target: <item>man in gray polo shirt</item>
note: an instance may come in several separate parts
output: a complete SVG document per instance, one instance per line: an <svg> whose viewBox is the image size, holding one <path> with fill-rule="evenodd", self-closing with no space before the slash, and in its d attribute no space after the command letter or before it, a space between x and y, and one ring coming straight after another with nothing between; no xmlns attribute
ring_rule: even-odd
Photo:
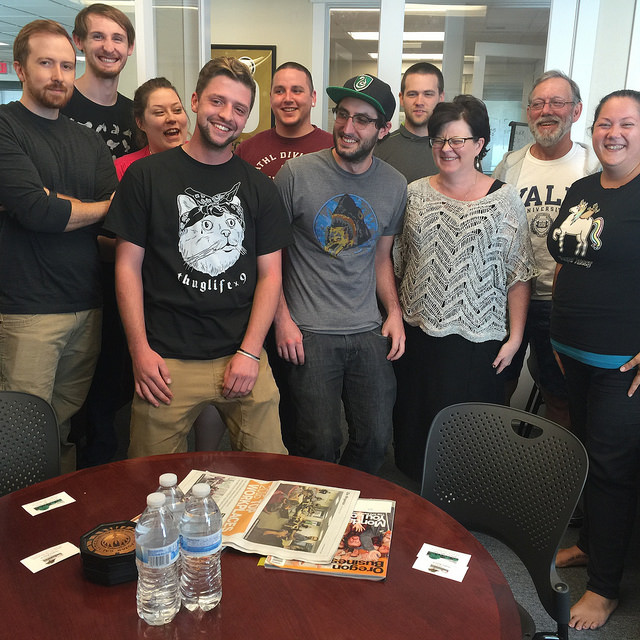
<svg viewBox="0 0 640 640"><path fill-rule="evenodd" d="M435 175L438 171L434 162L428 136L428 121L436 105L444 99L444 81L441 71L431 63L419 62L408 68L402 78L399 98L405 114L405 123L382 140L375 149L375 155L391 165L403 174L409 183L426 176Z"/></svg>

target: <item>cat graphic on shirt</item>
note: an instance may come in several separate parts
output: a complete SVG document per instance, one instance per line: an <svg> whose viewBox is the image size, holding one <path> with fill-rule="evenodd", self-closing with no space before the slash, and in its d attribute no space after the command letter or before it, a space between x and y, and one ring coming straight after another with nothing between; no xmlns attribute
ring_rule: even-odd
<svg viewBox="0 0 640 640"><path fill-rule="evenodd" d="M247 253L243 246L245 225L243 207L237 195L240 185L239 181L230 190L211 196L207 195L190 187L186 188L184 193L177 196L177 202L180 222L179 237L179 250L186 265L191 268L214 277L226 271L237 262L241 255Z"/></svg>

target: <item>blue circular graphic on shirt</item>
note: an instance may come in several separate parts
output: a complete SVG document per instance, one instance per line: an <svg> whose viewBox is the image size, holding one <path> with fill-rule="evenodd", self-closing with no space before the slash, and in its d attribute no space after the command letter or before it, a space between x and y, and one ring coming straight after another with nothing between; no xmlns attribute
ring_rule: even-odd
<svg viewBox="0 0 640 640"><path fill-rule="evenodd" d="M313 228L316 239L326 252L336 257L346 250L356 254L371 250L375 245L379 229L377 217L369 203L359 196L352 194L339 194L328 200L316 214Z"/></svg>

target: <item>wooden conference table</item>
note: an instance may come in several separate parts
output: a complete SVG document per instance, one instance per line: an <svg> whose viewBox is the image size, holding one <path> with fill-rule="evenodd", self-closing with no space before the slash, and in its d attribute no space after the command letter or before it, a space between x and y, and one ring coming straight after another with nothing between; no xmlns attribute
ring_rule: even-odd
<svg viewBox="0 0 640 640"><path fill-rule="evenodd" d="M341 466L300 458L266 454L227 452L208 452L149 457L117 462L57 477L0 498L0 535L3 615L1 636L22 639L52 640L153 639L287 640L434 639L514 640L520 638L518 613L510 588L492 558L466 529L426 500L385 480ZM67 540L78 546L81 535L101 523L128 519L144 509L146 495L156 489L161 472L175 472L180 480L193 468L269 480L292 480L360 490L362 497L393 499L397 502L388 576L384 582L268 570L257 566L258 557L227 549L222 556L223 596L220 606L205 614L190 613L183 608L171 623L162 627L149 627L136 616L135 581L110 587L93 584L83 577L79 554L33 575L19 560ZM411 569L423 541L472 555L466 578L460 583ZM68 492L77 502L33 517L20 506L62 491Z"/></svg>

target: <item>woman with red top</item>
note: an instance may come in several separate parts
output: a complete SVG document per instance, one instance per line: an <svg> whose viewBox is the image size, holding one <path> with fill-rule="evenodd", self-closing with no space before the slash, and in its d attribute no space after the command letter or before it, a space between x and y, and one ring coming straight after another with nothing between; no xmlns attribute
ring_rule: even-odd
<svg viewBox="0 0 640 640"><path fill-rule="evenodd" d="M128 167L136 160L183 144L187 141L188 127L188 118L176 89L165 77L151 79L141 85L134 94L133 107L134 116L137 127L138 144L142 147L139 151L133 152L115 160L115 167L119 180Z"/></svg>

